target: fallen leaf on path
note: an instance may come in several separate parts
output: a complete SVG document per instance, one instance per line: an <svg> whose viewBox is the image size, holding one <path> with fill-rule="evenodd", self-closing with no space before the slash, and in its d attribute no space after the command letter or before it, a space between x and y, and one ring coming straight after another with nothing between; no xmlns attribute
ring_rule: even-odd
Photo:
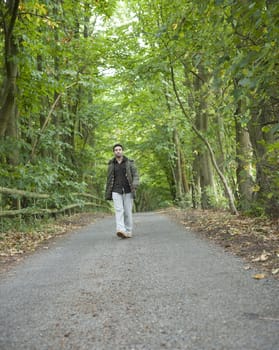
<svg viewBox="0 0 279 350"><path fill-rule="evenodd" d="M10 256L14 256L16 254L23 254L23 251L21 250L19 250L15 248L11 248L9 252L10 254Z"/></svg>
<svg viewBox="0 0 279 350"><path fill-rule="evenodd" d="M261 255L261 256L258 257L253 259L252 261L255 262L263 262L267 261L270 255L270 253L263 252Z"/></svg>
<svg viewBox="0 0 279 350"><path fill-rule="evenodd" d="M252 276L253 278L258 280L263 279L267 276L266 275L262 273L258 274L256 274Z"/></svg>
<svg viewBox="0 0 279 350"><path fill-rule="evenodd" d="M5 253L0 253L0 256L5 257L9 256L9 254Z"/></svg>

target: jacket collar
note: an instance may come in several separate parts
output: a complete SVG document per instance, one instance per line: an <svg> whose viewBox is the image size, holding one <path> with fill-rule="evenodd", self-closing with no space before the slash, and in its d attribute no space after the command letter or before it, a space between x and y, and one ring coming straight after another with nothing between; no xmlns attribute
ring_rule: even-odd
<svg viewBox="0 0 279 350"><path fill-rule="evenodd" d="M114 157L108 162L110 163L114 163L115 165L116 161L116 158ZM126 156L123 156L123 162L126 162L128 159Z"/></svg>

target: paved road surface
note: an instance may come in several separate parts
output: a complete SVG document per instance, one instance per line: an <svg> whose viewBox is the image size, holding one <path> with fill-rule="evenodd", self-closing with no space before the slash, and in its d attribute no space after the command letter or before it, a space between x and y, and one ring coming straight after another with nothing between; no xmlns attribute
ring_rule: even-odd
<svg viewBox="0 0 279 350"><path fill-rule="evenodd" d="M121 240L114 235L114 217L108 217L52 242L48 250L41 249L5 275L0 276L0 350L51 350L70 349L74 350L163 349L216 350L279 350L279 282L271 279L257 281L251 278L253 272L243 270L243 263L205 240L200 239L164 215L156 213L135 214L136 231L133 239Z"/></svg>

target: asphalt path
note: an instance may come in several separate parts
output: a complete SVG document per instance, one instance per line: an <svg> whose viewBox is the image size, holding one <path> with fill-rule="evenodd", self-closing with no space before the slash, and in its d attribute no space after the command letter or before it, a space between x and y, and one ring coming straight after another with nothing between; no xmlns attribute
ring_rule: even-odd
<svg viewBox="0 0 279 350"><path fill-rule="evenodd" d="M256 280L252 278L253 271L246 271L241 260L225 252L220 248L188 231L181 225L161 213L140 213L134 215L135 231L133 238L123 240L114 235L114 216L103 218L81 229L51 241L48 249L41 249L27 258L8 272L0 276L0 349L54 350L67 349L102 350L132 349L247 350L279 350L279 282L273 279Z"/></svg>

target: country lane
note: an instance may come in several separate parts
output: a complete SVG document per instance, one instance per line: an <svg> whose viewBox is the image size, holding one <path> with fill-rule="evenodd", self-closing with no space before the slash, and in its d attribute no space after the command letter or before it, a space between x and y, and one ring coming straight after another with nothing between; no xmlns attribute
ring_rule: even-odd
<svg viewBox="0 0 279 350"><path fill-rule="evenodd" d="M41 249L1 276L0 289L0 350L59 350L63 349L80 350L149 350L166 349L213 350L279 350L279 290L278 281L272 279L256 280L252 278L253 271L245 271L241 260L227 253L212 243L202 239L162 213L138 213L134 215L135 227L134 238L122 240L114 234L114 216L105 217L79 230L58 238L51 242L48 249Z"/></svg>

